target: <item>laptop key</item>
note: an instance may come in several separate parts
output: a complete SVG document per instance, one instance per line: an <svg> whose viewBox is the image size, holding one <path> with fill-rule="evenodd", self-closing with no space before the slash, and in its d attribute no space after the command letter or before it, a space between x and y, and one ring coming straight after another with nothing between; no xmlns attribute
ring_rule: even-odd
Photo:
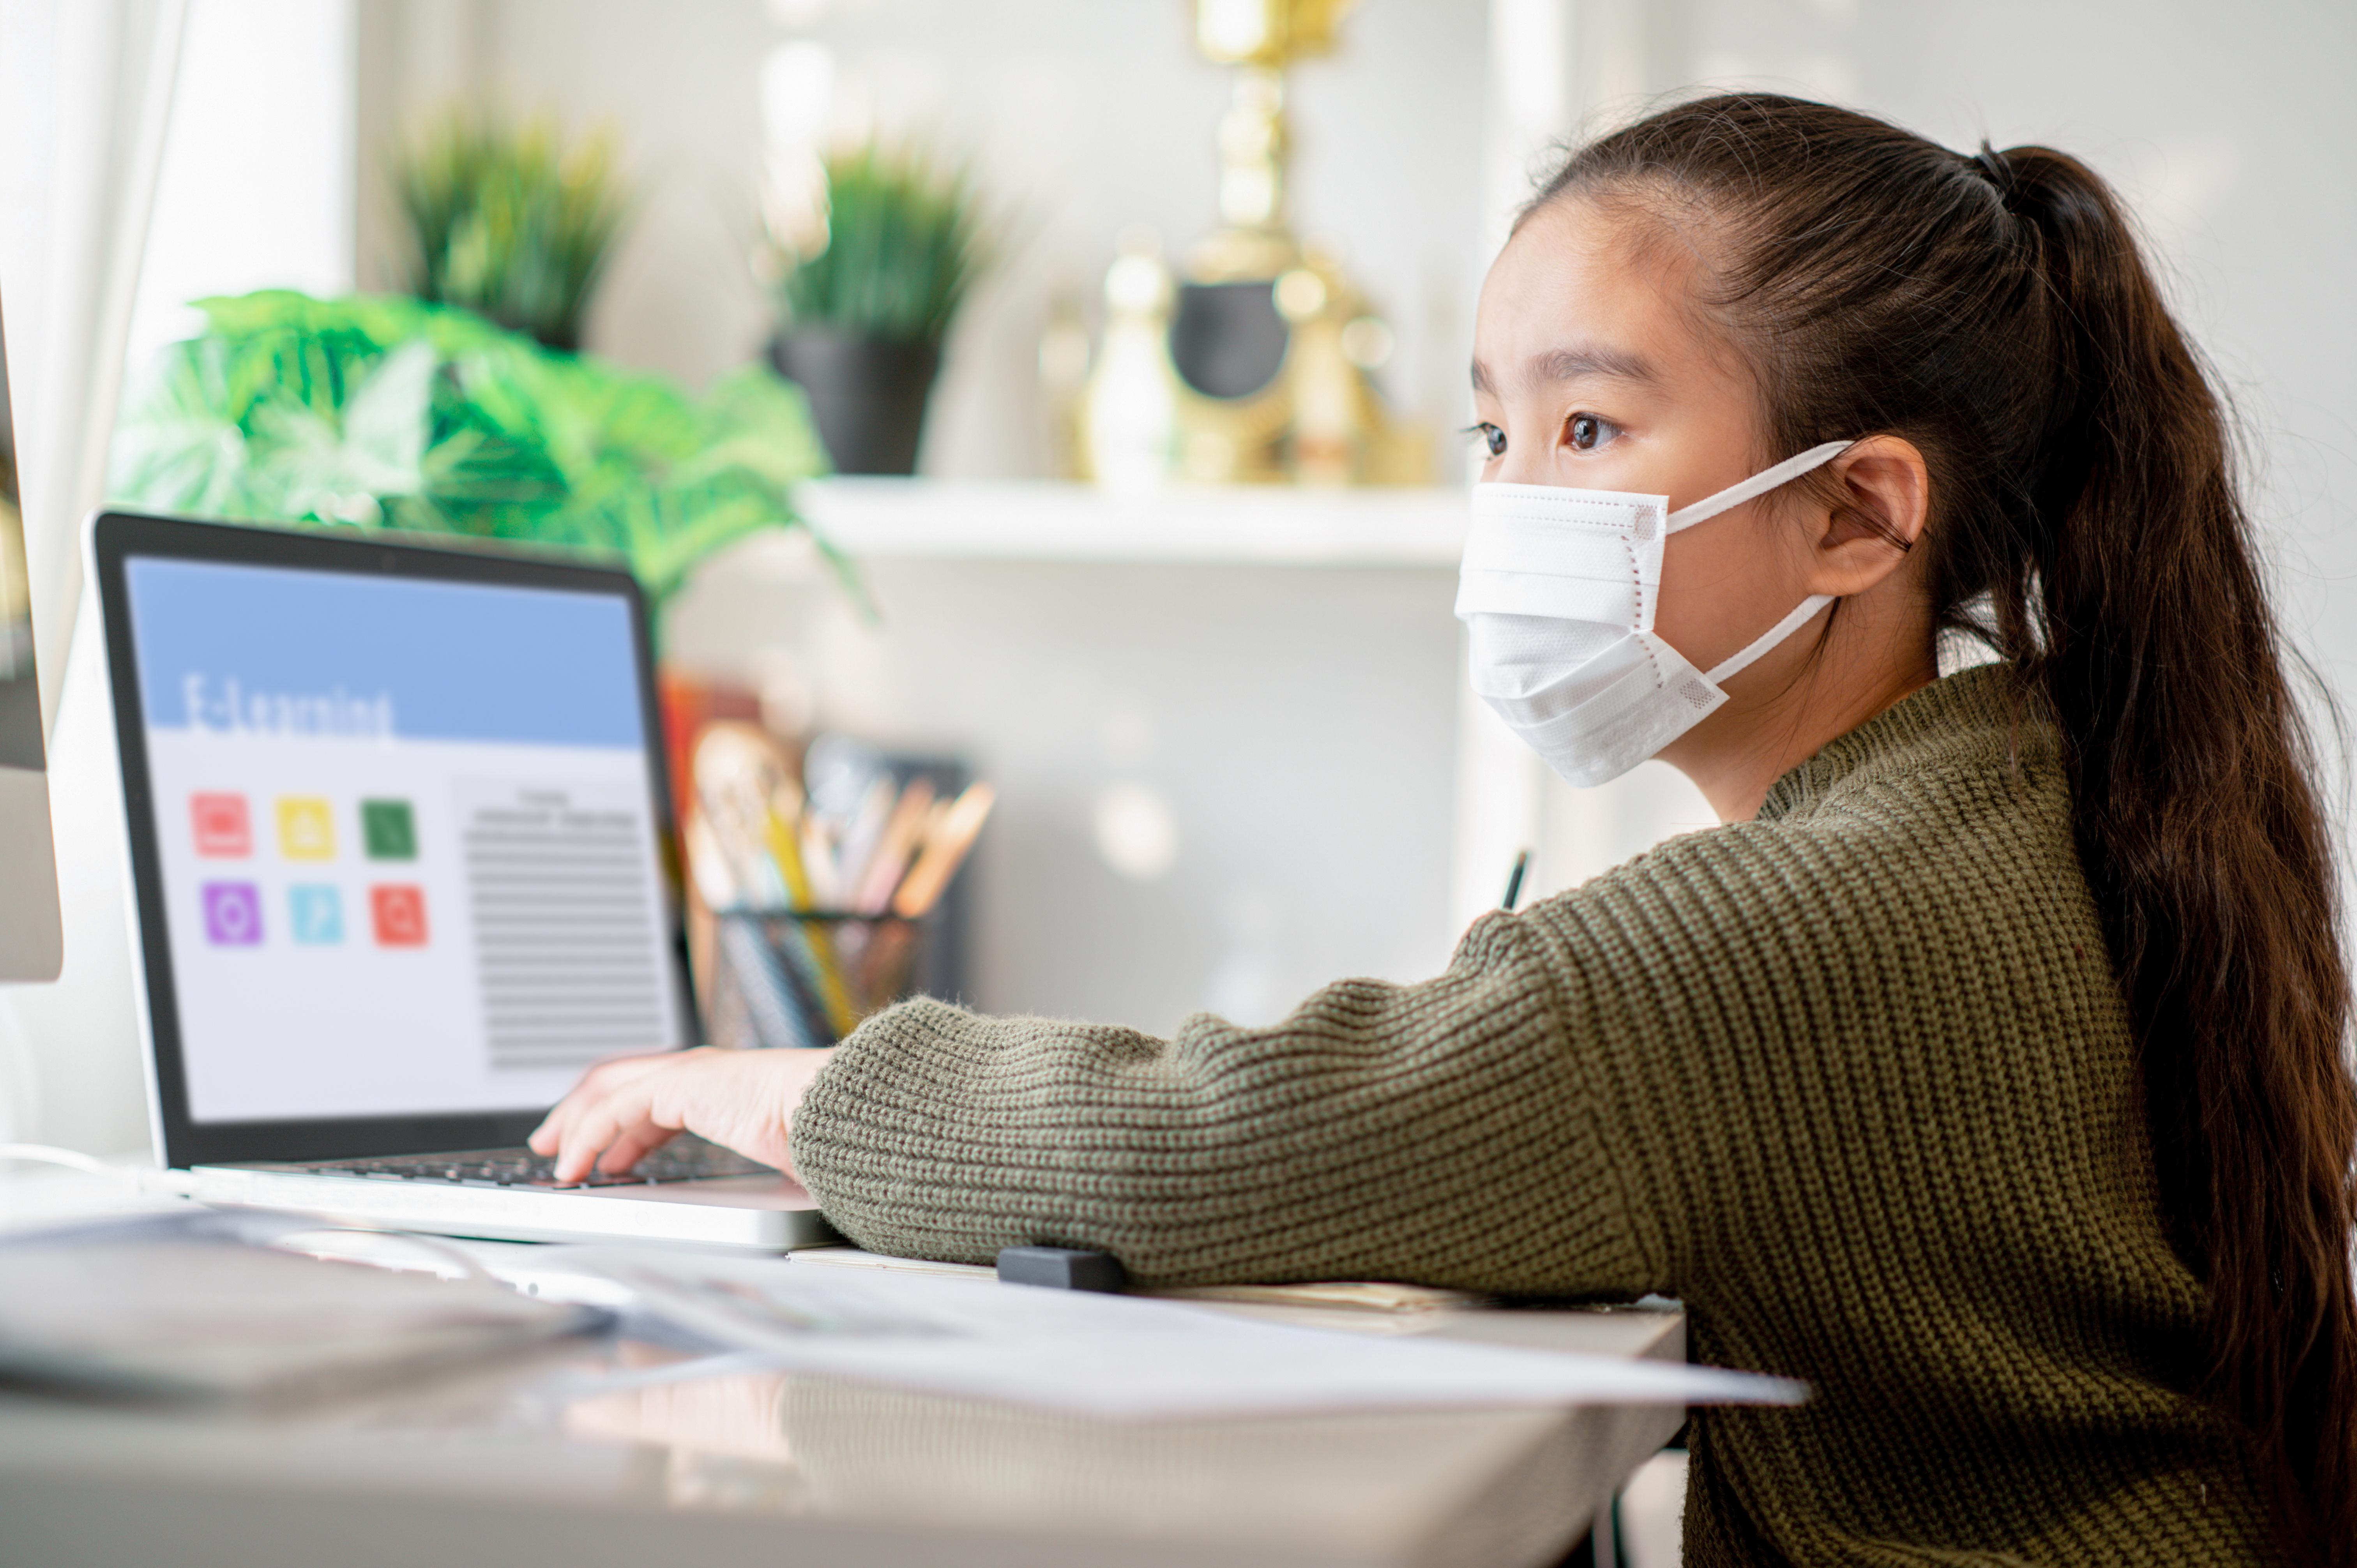
<svg viewBox="0 0 2357 1568"><path fill-rule="evenodd" d="M554 1160L523 1150L500 1150L310 1163L301 1167L316 1174L367 1177L371 1179L439 1181L457 1185L527 1187L549 1190L650 1185L736 1176L773 1174L769 1167L702 1140L684 1139L647 1155L630 1172L619 1175L597 1170L576 1183L560 1184L554 1177Z"/></svg>

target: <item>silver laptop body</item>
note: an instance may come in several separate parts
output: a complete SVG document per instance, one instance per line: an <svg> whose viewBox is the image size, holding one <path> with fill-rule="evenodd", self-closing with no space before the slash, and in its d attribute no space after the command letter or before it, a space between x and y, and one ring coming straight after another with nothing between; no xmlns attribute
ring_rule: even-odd
<svg viewBox="0 0 2357 1568"><path fill-rule="evenodd" d="M518 1240L633 1240L775 1251L836 1240L806 1190L780 1174L695 1139L675 1140L627 1177L560 1189L521 1143L548 1108L597 1060L684 1047L696 1039L664 843L670 814L643 603L627 574L543 559L109 513L93 520L89 546L103 617L127 818L152 1119L159 1158L178 1188L205 1202L295 1211L342 1223Z"/></svg>

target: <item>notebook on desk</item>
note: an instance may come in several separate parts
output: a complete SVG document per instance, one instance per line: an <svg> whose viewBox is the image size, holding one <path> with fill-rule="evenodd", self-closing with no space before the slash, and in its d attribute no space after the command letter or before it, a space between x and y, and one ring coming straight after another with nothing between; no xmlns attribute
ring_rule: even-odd
<svg viewBox="0 0 2357 1568"><path fill-rule="evenodd" d="M669 813L642 602L627 574L535 559L108 513L91 528L126 809L153 1128L161 1162L193 1197L382 1226L511 1240L637 1240L778 1251L834 1239L806 1191L778 1173L694 1139L676 1140L630 1176L561 1189L521 1141L586 1069L605 1058L685 1047L695 1037L662 846Z"/></svg>

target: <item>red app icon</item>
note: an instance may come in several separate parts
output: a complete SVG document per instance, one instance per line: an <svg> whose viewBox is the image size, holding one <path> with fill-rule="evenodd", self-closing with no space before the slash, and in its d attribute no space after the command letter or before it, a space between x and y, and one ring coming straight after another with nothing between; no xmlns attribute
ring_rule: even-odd
<svg viewBox="0 0 2357 1568"><path fill-rule="evenodd" d="M190 799L196 850L199 855L212 857L243 857L251 854L251 835L246 799L240 793L197 793Z"/></svg>
<svg viewBox="0 0 2357 1568"><path fill-rule="evenodd" d="M369 892L375 937L379 945L393 947L421 947L427 942L427 925L422 887L407 885L373 886Z"/></svg>

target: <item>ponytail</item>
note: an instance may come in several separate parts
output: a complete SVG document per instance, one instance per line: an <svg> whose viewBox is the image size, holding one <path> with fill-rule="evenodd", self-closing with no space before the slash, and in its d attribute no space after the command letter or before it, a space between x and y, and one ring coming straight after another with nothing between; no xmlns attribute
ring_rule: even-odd
<svg viewBox="0 0 2357 1568"><path fill-rule="evenodd" d="M2351 1292L2352 1167L2357 1117L2345 1052L2351 997L2337 932L2335 867L2301 716L2282 669L2280 635L2233 483L2225 415L2141 260L2117 199L2083 164L2042 147L1990 156L2005 206L2032 228L2063 389L2036 480L2031 618L2046 637L2025 668L2052 704L2069 752L2079 845L2140 1033L2145 1091L2167 1211L2180 1223L2179 1248L2209 1284L2210 1393L2249 1434L2278 1505L2334 1561L2346 1561L2357 1534L2352 1429L2357 1419L2357 1308Z"/></svg>
<svg viewBox="0 0 2357 1568"><path fill-rule="evenodd" d="M2208 1289L2206 1397L2244 1438L2291 1556L2357 1568L2357 1317L2350 1251L2357 1219L2357 1086L2348 1053L2351 994L2340 938L2335 864L2306 734L2236 483L2226 413L2143 262L2122 204L2085 165L2040 146L1964 157L1869 117L1784 97L1733 94L1672 108L1582 149L1540 195L1675 200L1710 215L1717 310L1762 369L1768 445L1777 452L1886 429L1915 442L1934 476L1927 579L1938 624L1986 640L2058 721L2072 789L2075 834L2136 1033L2162 1198L2178 1250Z"/></svg>

